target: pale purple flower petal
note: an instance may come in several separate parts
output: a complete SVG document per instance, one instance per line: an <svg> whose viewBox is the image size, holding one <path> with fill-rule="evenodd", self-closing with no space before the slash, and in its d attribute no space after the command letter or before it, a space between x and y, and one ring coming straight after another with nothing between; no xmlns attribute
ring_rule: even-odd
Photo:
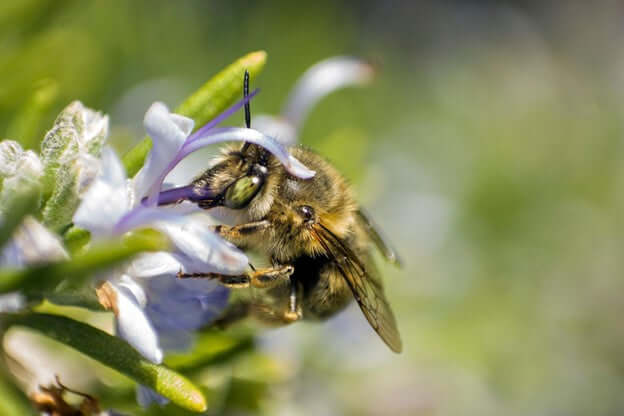
<svg viewBox="0 0 624 416"><path fill-rule="evenodd" d="M253 118L252 127L275 138L280 142L288 145L296 143L298 134L304 121L311 110L321 99L333 92L344 87L366 85L371 81L374 75L374 69L369 63L353 57L339 56L321 61L310 68L302 75L289 95L283 107L281 114L277 116L265 115L259 115Z"/></svg>
<svg viewBox="0 0 624 416"><path fill-rule="evenodd" d="M184 272L217 272L229 274L240 273L246 269L248 262L246 255L230 243L222 239L208 228L194 220L184 217L176 221L159 222L154 224L156 228L166 233L181 254L185 255Z"/></svg>
<svg viewBox="0 0 624 416"><path fill-rule="evenodd" d="M139 254L131 263L127 270L127 273L135 278L141 279L166 274L173 276L182 269L181 263L182 263L178 256L172 253L162 251L164 252L154 252Z"/></svg>
<svg viewBox="0 0 624 416"><path fill-rule="evenodd" d="M132 229L149 225L158 221L167 221L176 219L181 216L173 211L162 210L156 207L148 207L140 205L122 216L113 227L113 234L122 234Z"/></svg>
<svg viewBox="0 0 624 416"><path fill-rule="evenodd" d="M357 58L344 56L337 56L322 61L309 68L298 81L287 99L282 112L283 117L290 121L297 130L310 110L319 100L335 90L348 86L368 84L372 79L374 74L373 66Z"/></svg>
<svg viewBox="0 0 624 416"><path fill-rule="evenodd" d="M28 265L32 265L67 259L68 255L58 237L35 219L31 217L26 217L23 222L17 229L13 236L3 248L0 254L0 265L12 267L22 267Z"/></svg>
<svg viewBox="0 0 624 416"><path fill-rule="evenodd" d="M254 129L240 128L228 128L215 131L206 136L198 138L184 146L176 159L178 162L191 153L207 145L223 142L232 141L236 141L249 142L263 147L272 153L284 166L288 172L295 176L305 179L313 177L316 173L309 169L289 153L286 147L273 138Z"/></svg>
<svg viewBox="0 0 624 416"><path fill-rule="evenodd" d="M188 349L193 339L193 332L214 321L221 313L227 304L230 290L209 279L174 279L169 275L153 276L145 282L146 291L149 295L149 300L145 309L147 315L159 334L161 346L168 350L181 350Z"/></svg>
<svg viewBox="0 0 624 416"><path fill-rule="evenodd" d="M252 123L253 128L267 135L275 138L279 142L286 145L290 145L296 143L297 139L297 128L287 120L280 116L276 116L261 114L254 117Z"/></svg>
<svg viewBox="0 0 624 416"><path fill-rule="evenodd" d="M157 393L150 388L143 385L138 385L136 392L136 399L140 406L144 407L148 407L150 404L155 403L161 406L163 406L170 402L169 400L163 396Z"/></svg>
<svg viewBox="0 0 624 416"><path fill-rule="evenodd" d="M117 335L126 341L138 351L143 356L150 361L157 364L162 362L163 354L158 342L158 338L156 332L151 324L133 291L136 291L136 287L122 282L113 283L109 282L116 295L116 304L117 314L115 322L116 330Z"/></svg>
<svg viewBox="0 0 624 416"><path fill-rule="evenodd" d="M125 172L120 160L110 148L103 148L102 154L101 171L85 193L81 203L74 215L73 220L74 224L90 231L92 235L96 237L111 234L115 225L129 209L129 199Z"/></svg>
<svg viewBox="0 0 624 416"><path fill-rule="evenodd" d="M164 178L163 173L179 151L195 125L192 119L177 114L171 113L163 103L155 102L148 110L145 115L144 124L146 131L152 139L153 145L144 166L136 176L134 180L136 197L138 201L147 196L149 200L159 190Z"/></svg>
<svg viewBox="0 0 624 416"><path fill-rule="evenodd" d="M210 130L214 128L220 123L232 115L239 110L256 95L259 91L259 89L255 89L255 90L238 102L227 109L212 120L200 128L194 133L188 137L187 142L192 141L207 134Z"/></svg>
<svg viewBox="0 0 624 416"><path fill-rule="evenodd" d="M175 167L179 162L191 153L203 147L213 144L229 141L247 141L264 147L275 155L284 165L291 174L305 179L314 176L315 172L308 169L299 161L291 155L285 147L276 140L253 129L227 128L214 128L218 123L240 108L253 97L256 91L250 95L229 109L187 138L176 154L170 158L167 166L159 165L163 167L155 182L150 186L143 205L152 206L160 202L159 192L166 177ZM166 197L175 197L173 191ZM141 196L141 191L136 193Z"/></svg>

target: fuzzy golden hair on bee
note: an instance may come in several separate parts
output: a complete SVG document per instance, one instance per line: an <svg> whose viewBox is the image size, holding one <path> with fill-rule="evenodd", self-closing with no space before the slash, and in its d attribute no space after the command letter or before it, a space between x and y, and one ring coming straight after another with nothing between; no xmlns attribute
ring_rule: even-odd
<svg viewBox="0 0 624 416"><path fill-rule="evenodd" d="M263 290L260 299L241 301L232 305L217 324L225 327L245 316L286 324L302 319L327 319L346 307L352 300L356 301L369 323L387 345L395 352L401 351L402 345L395 319L372 259L372 245L376 246L387 259L395 262L396 256L382 238L373 223L358 205L350 185L334 166L312 150L299 146L289 148L290 155L317 174L304 179L291 175L272 153L258 145L247 142L241 146L225 148L212 166L192 182L193 200L199 207L209 210L218 210L231 215L233 225L218 225L214 230L223 238L242 249L254 251L264 256L270 267L251 270L240 275L232 276L209 273L179 274L181 278L212 278L231 288L255 288ZM246 106L246 121L249 122L249 110Z"/></svg>

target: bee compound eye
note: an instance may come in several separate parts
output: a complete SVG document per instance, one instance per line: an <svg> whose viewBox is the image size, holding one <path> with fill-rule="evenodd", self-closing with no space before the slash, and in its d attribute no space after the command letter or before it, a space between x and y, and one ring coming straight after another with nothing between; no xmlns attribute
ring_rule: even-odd
<svg viewBox="0 0 624 416"><path fill-rule="evenodd" d="M307 205L303 205L298 208L302 217L303 217L305 221L310 221L314 219L315 213L314 209L311 207Z"/></svg>
<svg viewBox="0 0 624 416"><path fill-rule="evenodd" d="M258 192L262 186L264 177L252 175L254 176L246 176L239 179L226 190L223 203L226 207L234 209L241 209L248 205L249 203Z"/></svg>

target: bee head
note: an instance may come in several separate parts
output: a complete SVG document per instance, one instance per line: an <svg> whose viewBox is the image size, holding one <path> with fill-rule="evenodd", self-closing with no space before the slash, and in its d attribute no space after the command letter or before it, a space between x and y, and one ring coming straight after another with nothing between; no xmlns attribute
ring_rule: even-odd
<svg viewBox="0 0 624 416"><path fill-rule="evenodd" d="M205 172L191 183L193 197L189 199L206 209L221 206L236 210L247 208L257 195L263 192L271 166L272 155L261 147L256 145L249 145L245 143L241 149L227 149L221 159L211 168Z"/></svg>
<svg viewBox="0 0 624 416"><path fill-rule="evenodd" d="M225 150L214 166L195 179L192 183L184 187L162 192L159 197L159 204L163 205L187 200L197 203L201 208L208 209L216 207L224 207L235 210L240 210L248 208L253 211L267 212L272 202L271 192L268 191L269 171L279 169L279 164L269 151L260 146L245 141L241 147L232 147ZM249 94L249 75L246 70L244 78L243 93L246 98ZM248 129L251 121L249 101L245 105L245 124Z"/></svg>

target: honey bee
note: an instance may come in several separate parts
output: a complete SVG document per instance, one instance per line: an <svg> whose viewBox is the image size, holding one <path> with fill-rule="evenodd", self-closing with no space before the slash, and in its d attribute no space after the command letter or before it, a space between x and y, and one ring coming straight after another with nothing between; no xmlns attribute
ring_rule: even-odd
<svg viewBox="0 0 624 416"><path fill-rule="evenodd" d="M193 197L187 198L205 209L221 208L237 215L239 224L234 226L218 225L213 228L216 233L239 248L253 250L267 257L272 267L253 269L240 275L225 275L214 273L178 273L180 278L212 278L231 288L263 288L263 305L243 299L231 306L218 323L226 325L248 315L279 324L286 324L302 319L327 319L343 309L355 299L369 323L391 350L398 353L402 350L402 344L393 313L384 293L383 286L373 263L370 242L374 243L387 260L398 264L397 255L384 241L369 218L358 205L351 188L341 174L330 164L314 152L299 146L289 148L291 154L317 173L311 179L301 179L290 175L276 158L262 147L246 142L242 146L226 148L215 164L189 184ZM247 127L251 124L248 103L244 108ZM246 74L244 90L248 94L248 78ZM167 199L165 190L161 203L171 203Z"/></svg>

